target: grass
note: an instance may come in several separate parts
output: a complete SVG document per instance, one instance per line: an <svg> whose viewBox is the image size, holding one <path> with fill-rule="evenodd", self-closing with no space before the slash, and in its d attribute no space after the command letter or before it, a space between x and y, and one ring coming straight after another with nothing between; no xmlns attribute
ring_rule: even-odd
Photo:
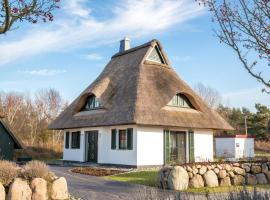
<svg viewBox="0 0 270 200"><path fill-rule="evenodd" d="M148 186L155 187L159 187L158 178L158 170L150 170L146 171L136 171L120 174L104 177L106 179L117 181L143 185ZM185 190L185 192L192 193L224 193L241 191L245 190L243 186L222 186L224 187L218 186L220 187L216 187L210 188L211 187L197 188L192 188ZM267 185L256 185L257 190L258 189L270 189L270 184L265 184ZM255 188L252 186L246 186L246 190L251 191Z"/></svg>
<svg viewBox="0 0 270 200"><path fill-rule="evenodd" d="M136 184L144 185L153 187L157 187L159 186L158 179L158 170L146 170L142 171L136 171L130 172L104 177L106 179L123 182L126 182Z"/></svg>
<svg viewBox="0 0 270 200"><path fill-rule="evenodd" d="M270 151L267 152L267 151L256 150L255 152L255 156L258 157L270 157Z"/></svg>

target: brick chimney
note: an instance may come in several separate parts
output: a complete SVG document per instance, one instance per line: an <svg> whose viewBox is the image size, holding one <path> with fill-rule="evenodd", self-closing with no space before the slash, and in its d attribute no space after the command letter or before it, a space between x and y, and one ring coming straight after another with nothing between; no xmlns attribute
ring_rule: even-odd
<svg viewBox="0 0 270 200"><path fill-rule="evenodd" d="M119 53L123 52L129 49L130 49L130 39L126 37L124 39L120 41L120 44Z"/></svg>

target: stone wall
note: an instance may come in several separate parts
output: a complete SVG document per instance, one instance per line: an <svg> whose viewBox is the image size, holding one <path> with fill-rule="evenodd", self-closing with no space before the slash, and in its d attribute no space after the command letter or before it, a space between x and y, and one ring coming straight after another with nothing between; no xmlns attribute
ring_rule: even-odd
<svg viewBox="0 0 270 200"><path fill-rule="evenodd" d="M61 177L60 178L56 177L55 178L52 183L48 183L45 179L39 178L35 178L31 181L30 182L21 178L15 178L11 184L8 188L3 187L3 186L0 182L0 200L66 200L69 198L68 191L67 183L65 178Z"/></svg>
<svg viewBox="0 0 270 200"><path fill-rule="evenodd" d="M222 186L241 185L245 184L248 185L265 184L270 183L270 162L257 162L251 163L245 162L247 163L200 163L188 164L176 166L171 166L165 167L160 170L159 179L161 187L165 189L182 190L189 188L213 187Z"/></svg>

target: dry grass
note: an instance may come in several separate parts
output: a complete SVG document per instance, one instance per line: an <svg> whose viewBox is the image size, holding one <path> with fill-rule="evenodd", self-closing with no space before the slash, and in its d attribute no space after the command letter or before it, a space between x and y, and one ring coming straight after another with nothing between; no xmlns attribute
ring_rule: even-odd
<svg viewBox="0 0 270 200"><path fill-rule="evenodd" d="M35 178L42 178L48 180L50 177L50 172L48 167L44 162L36 161L30 161L23 167L22 176L28 180L31 180Z"/></svg>
<svg viewBox="0 0 270 200"><path fill-rule="evenodd" d="M48 146L28 146L26 149L22 150L18 150L16 151L14 156L15 160L20 157L30 157L36 160L44 160L59 159L62 157L62 153L63 149L62 150L62 145L58 144L60 145L55 145L50 147Z"/></svg>
<svg viewBox="0 0 270 200"><path fill-rule="evenodd" d="M266 151L270 152L270 141L255 141L255 149L261 151Z"/></svg>
<svg viewBox="0 0 270 200"><path fill-rule="evenodd" d="M6 161L1 160L0 163L0 181L4 186L8 186L13 180L15 178L18 176L20 170L18 166L16 164L12 162Z"/></svg>

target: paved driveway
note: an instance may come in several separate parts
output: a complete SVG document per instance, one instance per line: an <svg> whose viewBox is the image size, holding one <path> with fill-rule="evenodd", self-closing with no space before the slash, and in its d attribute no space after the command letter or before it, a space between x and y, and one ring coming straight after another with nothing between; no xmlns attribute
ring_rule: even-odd
<svg viewBox="0 0 270 200"><path fill-rule="evenodd" d="M69 172L69 167L50 166L51 170L59 177L65 177L68 183L69 191L73 196L81 198L85 200L138 200L151 199L146 197L148 193L157 194L159 198L153 198L156 199L166 199L161 196L169 193L168 191L164 194L164 192L160 190L149 187L126 183L107 180L105 180L102 178L90 176L86 175L76 174ZM207 198L203 195L181 194L183 195L181 199L204 200Z"/></svg>

